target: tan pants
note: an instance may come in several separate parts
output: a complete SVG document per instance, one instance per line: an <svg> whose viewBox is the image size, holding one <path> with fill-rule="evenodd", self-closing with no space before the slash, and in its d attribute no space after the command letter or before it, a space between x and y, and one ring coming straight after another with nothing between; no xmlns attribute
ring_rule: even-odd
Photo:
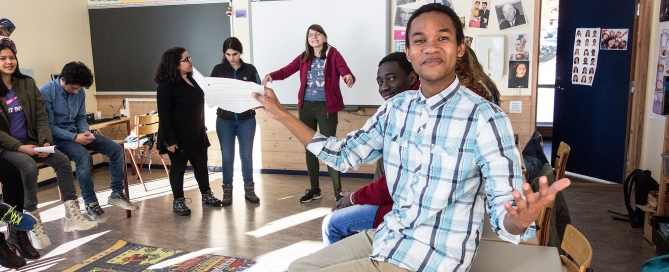
<svg viewBox="0 0 669 272"><path fill-rule="evenodd" d="M316 271L325 272L330 271L334 272L349 271L355 272L378 271L391 272L398 271L410 271L390 263L376 261L368 258L372 251L372 246L375 230L368 230L351 236L322 249L314 253L296 260L289 265L289 272Z"/></svg>

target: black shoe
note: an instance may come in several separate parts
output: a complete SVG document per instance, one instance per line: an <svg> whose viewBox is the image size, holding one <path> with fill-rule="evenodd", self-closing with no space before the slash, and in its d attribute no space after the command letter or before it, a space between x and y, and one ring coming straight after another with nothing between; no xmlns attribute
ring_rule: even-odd
<svg viewBox="0 0 669 272"><path fill-rule="evenodd" d="M222 206L222 204L221 200L217 199L210 190L209 191L202 194L202 204L208 204L211 206L218 207Z"/></svg>
<svg viewBox="0 0 669 272"><path fill-rule="evenodd" d="M254 187L254 182L244 183L245 197L245 199L252 203L259 203L260 201L259 197L255 194Z"/></svg>
<svg viewBox="0 0 669 272"><path fill-rule="evenodd" d="M300 202L303 203L307 203L313 201L311 200L321 199L322 197L320 188L317 188L313 189L307 189L304 196L300 198Z"/></svg>
<svg viewBox="0 0 669 272"><path fill-rule="evenodd" d="M341 195L342 191L340 190L335 189L334 192L335 197L335 201L339 201L339 198L340 200L343 196Z"/></svg>
<svg viewBox="0 0 669 272"><path fill-rule="evenodd" d="M191 214L191 210L186 206L186 202L190 203L190 199L188 199L188 201L184 198L178 198L173 200L173 212L181 216L187 216Z"/></svg>
<svg viewBox="0 0 669 272"><path fill-rule="evenodd" d="M18 250L21 256L27 259L40 259L40 253L33 247L26 231L21 231L14 227L10 227L9 236L6 240L6 243L12 248Z"/></svg>
<svg viewBox="0 0 669 272"><path fill-rule="evenodd" d="M227 206L231 205L232 201L232 197L233 185L231 184L224 184L222 185L223 191L223 195L222 204L223 206Z"/></svg>
<svg viewBox="0 0 669 272"><path fill-rule="evenodd" d="M8 268L19 268L25 265L26 263L25 259L18 256L12 252L5 241L4 234L0 234L0 266Z"/></svg>

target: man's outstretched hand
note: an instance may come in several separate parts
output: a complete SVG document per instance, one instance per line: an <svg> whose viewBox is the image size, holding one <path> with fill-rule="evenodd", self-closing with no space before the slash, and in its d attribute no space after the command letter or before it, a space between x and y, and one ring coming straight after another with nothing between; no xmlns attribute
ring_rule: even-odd
<svg viewBox="0 0 669 272"><path fill-rule="evenodd" d="M565 178L559 180L555 182L549 187L547 183L547 178L543 176L539 178L539 191L535 193L532 190L529 183L523 183L522 189L527 199L523 199L520 193L515 189L512 194L517 207L513 207L510 202L503 203L508 213L507 217L504 220L506 230L511 234L517 235L523 233L532 223L536 221L544 206L554 200L557 193L568 187L571 183L569 179Z"/></svg>

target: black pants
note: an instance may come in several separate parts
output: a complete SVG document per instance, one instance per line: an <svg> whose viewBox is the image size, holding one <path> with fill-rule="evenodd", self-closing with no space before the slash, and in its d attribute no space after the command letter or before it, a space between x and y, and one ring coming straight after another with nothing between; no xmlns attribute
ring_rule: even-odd
<svg viewBox="0 0 669 272"><path fill-rule="evenodd" d="M20 171L11 163L5 160L0 158L0 183L2 183L2 195L5 203L13 207L16 207L16 210L23 211L24 207L24 190Z"/></svg>
<svg viewBox="0 0 669 272"><path fill-rule="evenodd" d="M184 158L171 152L167 152L171 162L170 172L169 177L170 183L173 193L175 199L184 197L183 182L184 184L184 176L189 160L194 171L194 175L201 193L204 193L210 191L207 163L207 153L206 149L202 153L201 151L199 158Z"/></svg>

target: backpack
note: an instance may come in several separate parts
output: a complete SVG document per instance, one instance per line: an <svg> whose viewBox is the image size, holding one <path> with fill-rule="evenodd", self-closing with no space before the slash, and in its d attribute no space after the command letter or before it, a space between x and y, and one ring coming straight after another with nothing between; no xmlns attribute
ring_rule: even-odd
<svg viewBox="0 0 669 272"><path fill-rule="evenodd" d="M647 170L636 169L627 177L623 184L625 205L628 212L629 222L633 228L638 228L643 226L644 220L644 211L639 208L631 205L630 201L632 190L634 189L634 201L636 205L646 205L648 198L648 192L659 189L659 185L651 176L651 171ZM657 200L661 202L665 200Z"/></svg>

